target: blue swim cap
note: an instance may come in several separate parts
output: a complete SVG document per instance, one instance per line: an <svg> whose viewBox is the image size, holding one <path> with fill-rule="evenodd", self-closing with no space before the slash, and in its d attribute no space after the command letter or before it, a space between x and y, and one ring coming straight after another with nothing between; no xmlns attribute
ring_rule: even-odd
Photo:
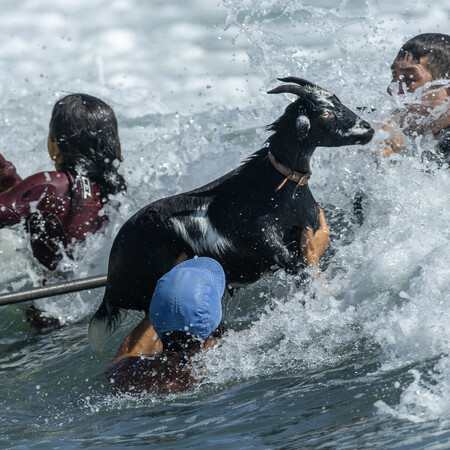
<svg viewBox="0 0 450 450"><path fill-rule="evenodd" d="M205 257L198 257L179 264L170 271L161 277L157 283L150 306L150 320L160 338L165 332L178 331L188 332L205 339L219 326L222 316L221 299L225 289L225 275L222 267L216 260Z"/></svg>

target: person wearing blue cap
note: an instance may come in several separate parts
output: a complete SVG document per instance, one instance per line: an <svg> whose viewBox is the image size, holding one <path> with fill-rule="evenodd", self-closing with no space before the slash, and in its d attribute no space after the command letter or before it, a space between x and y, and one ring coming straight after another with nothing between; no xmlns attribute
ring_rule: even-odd
<svg viewBox="0 0 450 450"><path fill-rule="evenodd" d="M106 372L115 390L122 392L138 393L147 392L166 393L184 390L192 386L196 381L191 372L192 366L191 357L203 350L214 345L216 338L221 336L218 328L222 318L221 299L225 289L225 275L222 267L215 259L200 257L187 260L179 264L159 279L151 303L149 314L126 338L119 349L116 357Z"/></svg>
<svg viewBox="0 0 450 450"><path fill-rule="evenodd" d="M192 374L192 357L201 351L213 347L221 335L219 327L222 317L221 299L225 289L225 275L222 267L216 260L206 257L198 257L187 259L187 255L182 254L171 270L159 279L151 301L149 312L139 324L129 333L120 346L115 358L110 364L106 372L114 389L118 392L139 393L147 392L159 393L178 392L189 388L197 381ZM329 231L321 205L319 205L320 228L315 232L311 230L303 230L301 238L301 253L305 263L318 274L318 262L329 242Z"/></svg>

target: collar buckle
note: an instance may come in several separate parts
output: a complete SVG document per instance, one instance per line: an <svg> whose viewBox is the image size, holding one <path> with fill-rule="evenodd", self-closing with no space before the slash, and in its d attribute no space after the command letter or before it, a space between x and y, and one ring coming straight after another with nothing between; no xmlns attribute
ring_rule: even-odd
<svg viewBox="0 0 450 450"><path fill-rule="evenodd" d="M278 162L271 152L268 152L268 156L270 161L276 170L277 170L281 173L286 176L286 177L279 185L275 190L276 193L279 190L285 185L287 181L292 181L296 182L297 186L302 186L306 184L309 180L312 174L310 170L306 173L300 173L292 170L282 164Z"/></svg>

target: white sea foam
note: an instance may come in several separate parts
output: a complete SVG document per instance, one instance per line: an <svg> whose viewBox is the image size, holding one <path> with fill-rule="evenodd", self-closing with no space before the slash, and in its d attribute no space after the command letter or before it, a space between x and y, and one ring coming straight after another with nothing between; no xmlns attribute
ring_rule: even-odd
<svg viewBox="0 0 450 450"><path fill-rule="evenodd" d="M443 428L447 426L450 422L450 358L447 356L441 359L433 368L432 372L427 374L427 380L423 380L423 375L417 370L409 370L414 379L403 391L400 397L400 401L398 405L390 406L380 399L374 404L380 414L387 414L400 419L406 419L412 422L416 423L439 420Z"/></svg>

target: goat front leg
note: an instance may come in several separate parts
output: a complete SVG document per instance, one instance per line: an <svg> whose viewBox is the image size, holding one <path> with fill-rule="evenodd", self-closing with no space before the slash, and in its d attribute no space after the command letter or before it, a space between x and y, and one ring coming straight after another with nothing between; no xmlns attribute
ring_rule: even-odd
<svg viewBox="0 0 450 450"><path fill-rule="evenodd" d="M288 248L281 238L281 233L274 227L266 227L264 234L265 245L275 264L290 274L295 275L302 271L306 266L300 255L300 252L294 252L288 249Z"/></svg>
<svg viewBox="0 0 450 450"><path fill-rule="evenodd" d="M274 260L278 266L287 272L292 275L296 275L306 268L306 266L301 258L297 255L291 252L289 252L287 248L282 249L280 248L275 248L273 254Z"/></svg>
<svg viewBox="0 0 450 450"><path fill-rule="evenodd" d="M327 224L321 204L318 202L319 210L319 229L315 232L311 229L306 229L301 231L300 240L300 244L297 252L289 250L282 240L280 231L274 226L266 228L265 233L265 241L269 248L273 258L277 265L291 274L297 274L307 267L316 269L316 279L318 276L318 262L328 245L330 232Z"/></svg>
<svg viewBox="0 0 450 450"><path fill-rule="evenodd" d="M273 259L277 266L288 273L295 276L294 285L296 289L304 289L313 279L310 272L305 270L307 267L300 253L300 245L298 242L298 251L294 252L289 250L283 243L271 241L269 248Z"/></svg>

